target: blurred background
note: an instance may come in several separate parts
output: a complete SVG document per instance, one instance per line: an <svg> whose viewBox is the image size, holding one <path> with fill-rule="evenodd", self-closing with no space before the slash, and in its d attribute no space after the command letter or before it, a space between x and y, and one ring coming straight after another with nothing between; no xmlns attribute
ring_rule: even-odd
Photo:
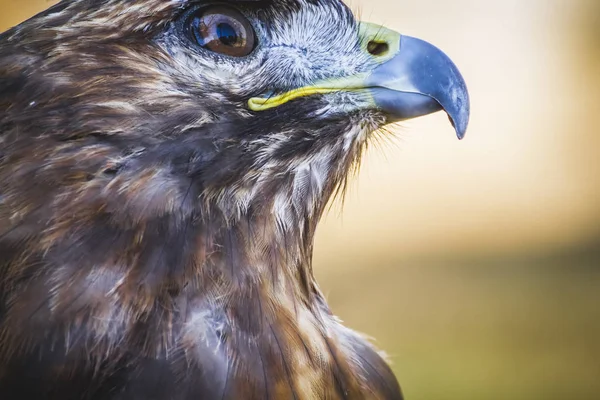
<svg viewBox="0 0 600 400"><path fill-rule="evenodd" d="M359 175L355 178L343 206L336 201L320 227L315 256L315 271L334 311L351 327L375 338L378 346L389 354L408 400L559 400L600 400L600 2L596 0L351 0L350 5L360 17L427 40L444 49L459 66L470 88L472 103L472 124L464 141L458 142L444 114L419 119L393 129L397 135L370 147ZM0 32L54 3L46 0L0 0Z"/></svg>

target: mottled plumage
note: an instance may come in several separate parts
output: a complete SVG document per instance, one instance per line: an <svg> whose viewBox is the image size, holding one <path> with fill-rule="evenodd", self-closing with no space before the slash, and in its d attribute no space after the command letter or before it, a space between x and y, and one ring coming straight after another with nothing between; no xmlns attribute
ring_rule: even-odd
<svg viewBox="0 0 600 400"><path fill-rule="evenodd" d="M0 36L0 399L402 399L399 387L387 363L363 337L342 325L330 311L313 277L311 261L314 233L329 197L344 183L371 132L387 122L385 113L367 105L364 92L343 91L307 96L261 112L248 109L248 98L282 93L322 79L358 74L373 69L377 63L361 47L358 25L350 11L337 0L230 1L252 24L259 44L250 55L240 58L225 57L196 46L181 33L186 14L205 5L199 0L66 0Z"/></svg>

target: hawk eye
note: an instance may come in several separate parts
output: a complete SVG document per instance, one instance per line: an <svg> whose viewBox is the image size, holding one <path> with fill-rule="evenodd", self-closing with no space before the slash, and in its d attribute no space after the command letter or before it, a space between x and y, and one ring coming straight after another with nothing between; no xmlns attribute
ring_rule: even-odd
<svg viewBox="0 0 600 400"><path fill-rule="evenodd" d="M236 9L224 6L213 6L204 8L197 10L188 17L186 24L190 39L198 45L213 52L235 57L241 57L246 56L252 52L255 46L256 39L254 31L249 21Z"/></svg>

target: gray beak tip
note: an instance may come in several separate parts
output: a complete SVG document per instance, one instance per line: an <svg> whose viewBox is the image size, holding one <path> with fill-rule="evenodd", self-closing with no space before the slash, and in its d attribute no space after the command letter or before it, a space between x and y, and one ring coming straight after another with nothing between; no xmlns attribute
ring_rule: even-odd
<svg viewBox="0 0 600 400"><path fill-rule="evenodd" d="M464 139L466 132L466 128L461 128L463 129L456 127L456 126L451 118L449 118L452 124L456 131L457 138L460 140Z"/></svg>
<svg viewBox="0 0 600 400"><path fill-rule="evenodd" d="M466 106L462 106L462 101L457 102L458 107L455 114L450 114L448 111L448 117L452 125L456 129L456 134L459 140L462 140L465 136L469 124L470 114L470 106L469 101L467 96ZM466 94L466 88L465 91Z"/></svg>

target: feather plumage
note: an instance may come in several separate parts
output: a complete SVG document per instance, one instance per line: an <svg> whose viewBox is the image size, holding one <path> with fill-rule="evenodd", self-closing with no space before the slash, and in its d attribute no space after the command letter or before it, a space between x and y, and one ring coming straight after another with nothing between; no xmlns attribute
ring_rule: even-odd
<svg viewBox="0 0 600 400"><path fill-rule="evenodd" d="M176 33L179 15L195 3L178 0L67 0L3 34L0 40L0 395L1 399L401 399L400 389L389 367L366 340L341 325L328 308L312 274L312 246L316 226L328 200L358 158L366 136L385 121L375 109L348 115L335 111L336 98L306 98L259 115L248 112L243 103L251 95L320 78L334 60L346 60L342 73L363 69L369 61L356 55L356 23L347 8L335 0L240 3L239 7L252 20L260 37L273 43L272 48L242 62L214 58L193 49Z"/></svg>

